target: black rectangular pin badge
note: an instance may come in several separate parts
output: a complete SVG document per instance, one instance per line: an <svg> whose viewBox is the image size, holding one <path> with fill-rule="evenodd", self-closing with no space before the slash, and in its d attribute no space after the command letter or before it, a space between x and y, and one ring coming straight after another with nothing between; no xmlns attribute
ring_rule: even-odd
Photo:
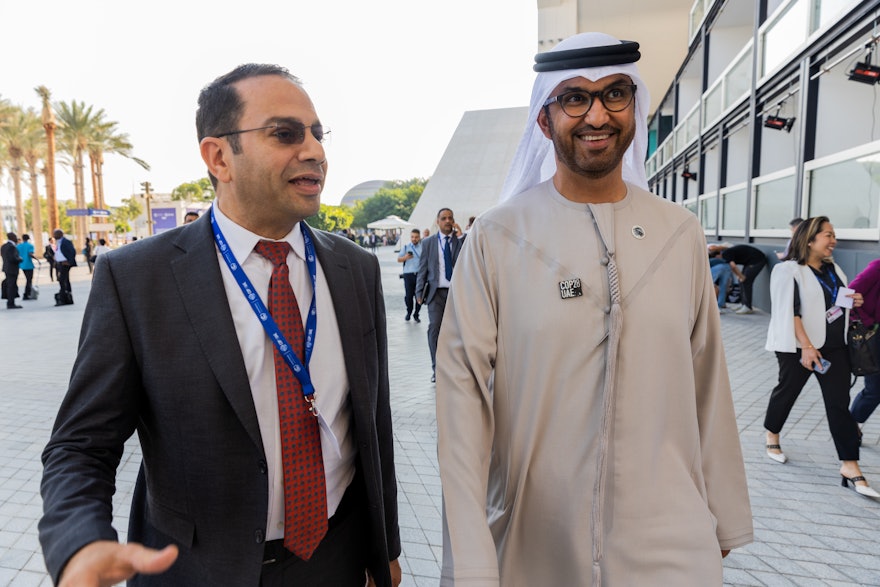
<svg viewBox="0 0 880 587"><path fill-rule="evenodd" d="M564 300L583 296L581 280L580 278L574 278L572 279L564 280L559 282L560 296Z"/></svg>

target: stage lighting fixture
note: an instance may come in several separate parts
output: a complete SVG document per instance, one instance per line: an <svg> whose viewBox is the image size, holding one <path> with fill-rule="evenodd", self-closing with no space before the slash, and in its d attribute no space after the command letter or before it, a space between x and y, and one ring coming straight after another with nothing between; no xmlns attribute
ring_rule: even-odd
<svg viewBox="0 0 880 587"><path fill-rule="evenodd" d="M687 169L686 169L681 173L681 177L687 180L688 179L696 181L697 179L697 172L692 172Z"/></svg>
<svg viewBox="0 0 880 587"><path fill-rule="evenodd" d="M790 132L795 120L794 116L790 118L781 117L777 115L768 115L764 122L764 127Z"/></svg>

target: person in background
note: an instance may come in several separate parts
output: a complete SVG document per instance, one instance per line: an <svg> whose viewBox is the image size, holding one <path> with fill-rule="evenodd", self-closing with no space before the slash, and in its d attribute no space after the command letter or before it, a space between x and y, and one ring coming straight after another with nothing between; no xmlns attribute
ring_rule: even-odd
<svg viewBox="0 0 880 587"><path fill-rule="evenodd" d="M26 233L22 235L22 242L17 245L19 254L22 260L20 268L25 275L26 281L25 289L21 300L33 300L37 299L33 294L33 288L34 260L36 260L34 245L30 241L30 236Z"/></svg>
<svg viewBox="0 0 880 587"><path fill-rule="evenodd" d="M46 261L47 261L49 269L50 281L54 281L55 279L55 240L53 237L49 237L48 242L45 246L43 256Z"/></svg>
<svg viewBox="0 0 880 587"><path fill-rule="evenodd" d="M422 237L423 240L428 238L429 237L431 233L429 228L426 228L423 230Z"/></svg>
<svg viewBox="0 0 880 587"><path fill-rule="evenodd" d="M75 248L72 242L64 236L62 229L56 229L53 234L56 244L54 257L60 290L56 296L56 306L60 306L73 304L72 292L69 275L71 268L77 266Z"/></svg>
<svg viewBox="0 0 880 587"><path fill-rule="evenodd" d="M400 545L388 376L386 324L379 261L340 236L309 228L304 219L317 214L328 167L322 141L327 133L299 79L277 65L245 64L214 80L200 91L196 121L200 150L216 195L211 211L185 229L167 231L99 257L70 384L43 455L42 508L39 536L47 567L56 585L109 585L139 575L128 584L169 587L213 586L284 587L291 585L364 586L369 576L378 587L394 587L400 583ZM127 440L137 432L143 460L133 493L126 545L119 542L111 524L117 467Z"/></svg>
<svg viewBox="0 0 880 587"><path fill-rule="evenodd" d="M18 237L13 231L7 234L7 242L0 247L0 256L2 256L2 269L5 275L3 282L3 292L4 296L7 301L7 309L20 309L23 307L15 303L15 298L19 297L17 282L20 266L23 260L17 249Z"/></svg>
<svg viewBox="0 0 880 587"><path fill-rule="evenodd" d="M784 260L789 256L791 244L791 238L787 241L785 249L782 252L776 251L776 255L779 260ZM803 221L803 219L799 217L796 217L789 222L789 225L792 236L796 229Z"/></svg>
<svg viewBox="0 0 880 587"><path fill-rule="evenodd" d="M753 285L755 280L767 263L767 258L763 251L750 245L740 244L726 248L722 252L722 258L729 263L731 270L741 283L742 295L742 306L736 310L736 314L749 314L753 312L752 301ZM744 266L742 270L738 269L740 265Z"/></svg>
<svg viewBox="0 0 880 587"><path fill-rule="evenodd" d="M831 257L837 242L834 229L827 216L807 218L794 232L789 258L772 269L770 287L772 310L765 349L775 352L779 367L778 383L771 392L764 422L766 433L766 455L777 463L786 463L788 459L780 446L780 434L795 402L811 376L815 375L821 389L830 430L841 465L840 472L843 487L851 484L857 493L870 497L880 497L868 484L859 467L859 448L858 427L849 410L850 368L846 340L849 311L836 304L839 288L847 286L846 277ZM845 296L852 299L852 308L860 308L863 303L863 294L856 292Z"/></svg>
<svg viewBox="0 0 880 587"><path fill-rule="evenodd" d="M852 280L850 287L863 296L864 304L854 311L856 317L861 320L864 325L869 328L880 322L880 259L875 259L869 263L867 267ZM864 424L880 403L880 373L864 375L864 387L854 398L850 407L850 412L858 424ZM878 363L880 363L880 356L877 356Z"/></svg>
<svg viewBox="0 0 880 587"><path fill-rule="evenodd" d="M456 267L437 352L437 409L438 457L445 516L441 585L606 586L721 586L723 557L729 549L751 543L753 531L747 486L703 229L694 214L648 191L644 165L650 97L636 67L639 45L600 33L583 33L569 38L536 57L536 76L527 124L497 206L481 214L471 230Z"/></svg>
<svg viewBox="0 0 880 587"><path fill-rule="evenodd" d="M405 317L405 321L409 321L411 317L418 323L420 321L419 312L422 306L417 299L416 290L416 284L419 267L421 252L421 241L420 232L417 228L411 230L411 240L401 248L401 253L398 257L398 262L403 264L403 270L401 274L404 281L405 289L405 303L407 311Z"/></svg>
<svg viewBox="0 0 880 587"><path fill-rule="evenodd" d="M99 238L98 241L99 244L95 247L94 251L95 263L98 256L105 253L111 251L110 247L106 245L106 240L102 238Z"/></svg>
<svg viewBox="0 0 880 587"><path fill-rule="evenodd" d="M733 273L729 263L722 258L722 253L728 245L718 244L707 245L711 275L716 288L717 304L720 312L725 312L727 307L727 299L729 287L733 277Z"/></svg>
<svg viewBox="0 0 880 587"><path fill-rule="evenodd" d="M84 246L82 250L82 254L87 264L90 275L93 271L94 262L93 253L93 242L90 237L86 237Z"/></svg>
<svg viewBox="0 0 880 587"><path fill-rule="evenodd" d="M429 325L427 331L428 343L432 366L431 382L436 381L436 352L438 339L454 268L466 237L454 219L453 211L448 208L441 208L437 216L438 233L436 238L430 238L422 240L422 248L416 284L417 303L428 306Z"/></svg>
<svg viewBox="0 0 880 587"><path fill-rule="evenodd" d="M193 222L199 218L199 214L198 213L193 211L188 211L184 216L183 223L186 224Z"/></svg>

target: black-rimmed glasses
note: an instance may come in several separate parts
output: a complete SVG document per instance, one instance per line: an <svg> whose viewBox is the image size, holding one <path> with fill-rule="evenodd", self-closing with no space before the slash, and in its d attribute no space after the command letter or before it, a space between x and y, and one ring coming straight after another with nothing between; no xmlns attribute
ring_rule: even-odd
<svg viewBox="0 0 880 587"><path fill-rule="evenodd" d="M544 104L545 108L554 102L558 102L564 113L570 117L582 117L589 111L593 104L594 99L598 98L606 110L610 112L619 112L625 110L633 101L636 91L637 85L621 85L612 86L598 92L590 92L579 90L573 90L548 99Z"/></svg>
<svg viewBox="0 0 880 587"><path fill-rule="evenodd" d="M320 124L305 125L299 122L291 122L281 124L277 123L261 127L227 132L214 135L217 138L274 128L275 132L271 133L281 144L288 145L301 145L305 140L306 129L309 129L313 137L319 142L323 142L330 133L329 129Z"/></svg>

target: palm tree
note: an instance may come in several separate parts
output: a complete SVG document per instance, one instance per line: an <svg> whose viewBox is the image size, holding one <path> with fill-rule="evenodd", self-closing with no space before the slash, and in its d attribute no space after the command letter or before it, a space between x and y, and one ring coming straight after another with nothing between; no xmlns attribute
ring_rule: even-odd
<svg viewBox="0 0 880 587"><path fill-rule="evenodd" d="M54 112L50 102L51 94L49 89L45 86L38 86L35 90L42 100L42 124L45 131L47 148L45 169L46 179L48 217L49 230L53 230L60 226L58 215L55 174L55 131L57 124Z"/></svg>
<svg viewBox="0 0 880 587"><path fill-rule="evenodd" d="M15 109L9 101L0 96L0 129L4 128L13 114ZM4 142L0 140L0 177L2 177L4 169L10 166L9 154ZM0 210L0 230L4 236L7 232L7 228L5 224L5 217Z"/></svg>
<svg viewBox="0 0 880 587"><path fill-rule="evenodd" d="M149 164L131 154L133 147L127 134L118 132L118 123L109 121L101 124L96 124L90 137L88 149L92 179L95 208L103 209L107 206L104 195L103 176L104 153L111 153L117 154L132 160L146 170L150 169Z"/></svg>
<svg viewBox="0 0 880 587"><path fill-rule="evenodd" d="M38 183L40 161L46 161L47 147L45 140L44 130L40 116L30 107L25 114L26 124L21 138L22 156L26 164L30 180L31 202L31 231L36 251L41 251L43 247L42 236L43 232L41 206Z"/></svg>
<svg viewBox="0 0 880 587"><path fill-rule="evenodd" d="M84 102L73 101L69 104L63 101L58 103L56 110L58 118L61 123L60 130L62 148L71 156L74 174L75 204L78 209L86 209L84 186L84 155L88 150L90 139L95 127L102 125L105 114L103 108L95 111L92 106L86 106ZM78 250L83 246L86 233L86 216L77 216L76 245Z"/></svg>
<svg viewBox="0 0 880 587"><path fill-rule="evenodd" d="M23 137L27 132L28 118L24 110L19 109L10 116L6 116L4 124L0 128L0 140L5 146L11 164L9 168L13 182L15 199L16 231L22 235L26 230L21 188L21 162L24 151Z"/></svg>

